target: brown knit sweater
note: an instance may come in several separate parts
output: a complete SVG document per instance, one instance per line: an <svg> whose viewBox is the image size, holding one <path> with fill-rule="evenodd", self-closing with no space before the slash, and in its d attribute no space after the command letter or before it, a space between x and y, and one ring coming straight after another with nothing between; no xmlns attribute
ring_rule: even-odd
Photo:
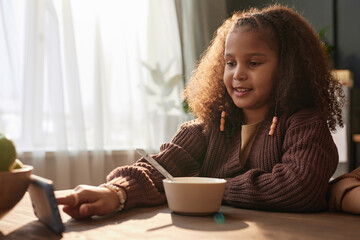
<svg viewBox="0 0 360 240"><path fill-rule="evenodd" d="M225 138L224 134L215 128L204 134L202 124L195 120L183 124L175 135L171 142L162 145L159 153L153 156L158 162L174 176L190 176L194 175L223 178L227 180L223 203L236 207L278 211L309 212L324 210L326 206L326 195L328 182L337 167L338 159L338 152L326 123L317 114L315 110L303 110L289 117L280 116L274 136L268 135L272 119L265 119L258 131L246 164L243 168L240 164L239 158L241 145L241 130L235 133L230 140ZM107 176L107 181L123 186L127 193L128 197L125 208L131 207L163 204L166 200L162 182L163 176L144 159L140 159L134 165L121 167L114 170Z"/></svg>

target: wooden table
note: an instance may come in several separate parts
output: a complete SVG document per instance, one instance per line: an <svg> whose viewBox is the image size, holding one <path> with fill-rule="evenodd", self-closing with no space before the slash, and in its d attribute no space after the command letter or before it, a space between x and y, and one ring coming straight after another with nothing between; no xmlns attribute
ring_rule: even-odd
<svg viewBox="0 0 360 240"><path fill-rule="evenodd" d="M192 239L255 239L259 240L266 239L295 239L307 240L316 239L324 239L328 240L335 239L360 239L360 216L342 213L334 213L326 212L310 214L304 214L282 213L248 210L222 206L220 210L225 219L224 223L216 223L213 216L185 216L172 213L166 205L157 207L132 209L105 217L98 217L81 221L75 221L60 210L62 218L66 229L62 236L58 236L38 221L33 212L29 195L25 194L24 198L0 221L0 239L88 239L173 239L187 240ZM62 195L69 191L58 191L55 195Z"/></svg>

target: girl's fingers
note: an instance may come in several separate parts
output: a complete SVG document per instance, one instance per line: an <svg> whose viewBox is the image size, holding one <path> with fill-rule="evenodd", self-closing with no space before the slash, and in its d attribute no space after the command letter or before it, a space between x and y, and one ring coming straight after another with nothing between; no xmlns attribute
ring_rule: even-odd
<svg viewBox="0 0 360 240"><path fill-rule="evenodd" d="M84 204L80 206L79 210L79 214L84 218L89 217L95 215L102 215L100 214L99 214L96 206L92 206L96 203L93 203L89 204Z"/></svg>
<svg viewBox="0 0 360 240"><path fill-rule="evenodd" d="M79 205L78 207L64 206L63 209L64 212L70 216L75 219L80 219L87 218L81 215L79 209L80 209Z"/></svg>
<svg viewBox="0 0 360 240"><path fill-rule="evenodd" d="M99 200L94 202L89 203L85 203L75 206L67 205L63 207L63 211L75 219L82 219L90 217L94 215L103 215L108 213L106 210L106 205L103 201Z"/></svg>
<svg viewBox="0 0 360 240"><path fill-rule="evenodd" d="M108 209L108 204L103 200L100 199L97 201L89 203L85 203L80 206L79 211L79 212L82 217L86 217L94 215L102 215L110 213L112 211Z"/></svg>
<svg viewBox="0 0 360 240"><path fill-rule="evenodd" d="M66 205L73 206L77 205L77 204L79 201L78 195L75 193L73 193L66 196L62 197L57 197L56 199L58 204L61 205Z"/></svg>
<svg viewBox="0 0 360 240"><path fill-rule="evenodd" d="M75 206L84 202L92 201L91 200L92 196L93 195L86 190L86 189L90 187L92 186L90 186L80 185L76 187L72 193L67 195L63 197L57 197L56 199L59 205L64 205Z"/></svg>

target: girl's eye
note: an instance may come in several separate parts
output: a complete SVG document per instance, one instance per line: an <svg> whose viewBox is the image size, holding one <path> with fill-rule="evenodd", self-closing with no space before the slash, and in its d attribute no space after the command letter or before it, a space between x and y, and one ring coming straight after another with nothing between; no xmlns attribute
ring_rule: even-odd
<svg viewBox="0 0 360 240"><path fill-rule="evenodd" d="M261 62L252 61L248 64L252 67L255 67L261 65Z"/></svg>
<svg viewBox="0 0 360 240"><path fill-rule="evenodd" d="M235 65L235 63L231 61L227 61L226 64L226 65L231 67Z"/></svg>

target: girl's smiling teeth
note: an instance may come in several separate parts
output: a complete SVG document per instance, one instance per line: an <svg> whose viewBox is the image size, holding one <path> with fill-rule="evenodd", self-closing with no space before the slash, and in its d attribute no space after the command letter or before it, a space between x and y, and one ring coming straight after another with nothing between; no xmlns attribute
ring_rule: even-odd
<svg viewBox="0 0 360 240"><path fill-rule="evenodd" d="M253 89L247 88L234 88L234 90L240 92L244 92L252 90Z"/></svg>
<svg viewBox="0 0 360 240"><path fill-rule="evenodd" d="M237 97L242 97L246 95L253 89L250 88L236 87L232 88L234 89L234 95Z"/></svg>

